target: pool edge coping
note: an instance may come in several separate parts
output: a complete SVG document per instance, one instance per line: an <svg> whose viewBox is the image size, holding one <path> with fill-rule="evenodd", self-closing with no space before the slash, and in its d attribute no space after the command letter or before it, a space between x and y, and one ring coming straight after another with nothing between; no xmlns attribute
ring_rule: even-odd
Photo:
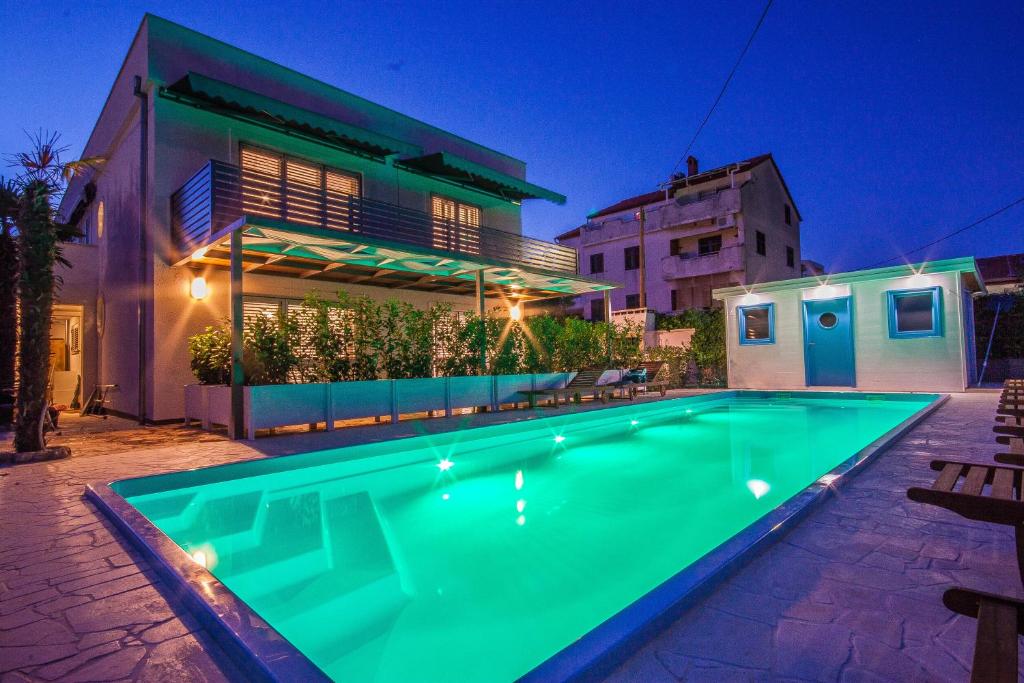
<svg viewBox="0 0 1024 683"><path fill-rule="evenodd" d="M85 495L143 556L163 581L163 585L187 612L198 620L206 631L249 680L270 681L332 681L321 669L208 570L195 562L184 550L106 483L96 482L87 485Z"/></svg>
<svg viewBox="0 0 1024 683"><path fill-rule="evenodd" d="M814 509L824 503L836 489L845 485L867 465L951 399L949 393L941 393L931 402L851 456L768 513L644 595L639 598L519 678L522 683L539 683L547 681L581 682L602 680L695 603L711 593L763 551L779 540ZM785 391L761 391L757 393L777 394L798 393Z"/></svg>
<svg viewBox="0 0 1024 683"><path fill-rule="evenodd" d="M855 473L950 399L950 394L938 394L935 399L822 476L779 506L580 637L523 675L519 681L588 681L601 679L629 657L630 651L642 645L696 601L705 596L795 525L806 513L825 500L833 486L845 484L848 474ZM106 482L87 483L84 494L145 558L163 581L163 587L194 617L248 679L266 681L332 681L330 677L214 575L194 561L191 556ZM787 395L806 392L728 389L710 394L718 397L744 394ZM822 485L821 479L832 474L841 475L834 484ZM687 399L704 394L669 399Z"/></svg>

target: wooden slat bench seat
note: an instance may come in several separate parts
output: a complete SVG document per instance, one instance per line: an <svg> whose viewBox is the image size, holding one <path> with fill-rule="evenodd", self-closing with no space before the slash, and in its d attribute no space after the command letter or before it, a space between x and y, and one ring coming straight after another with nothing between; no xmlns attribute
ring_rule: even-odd
<svg viewBox="0 0 1024 683"><path fill-rule="evenodd" d="M1010 526L1014 528L1019 573L1024 584L1024 504L1022 484L1023 468L999 466L965 462L941 460L933 460L930 467L940 473L931 488L913 487L907 490L909 500L943 507L968 519Z"/></svg>
<svg viewBox="0 0 1024 683"><path fill-rule="evenodd" d="M608 393L612 388L608 385L596 385L605 370L584 370L578 372L565 387L548 389L519 391L519 394L527 397L530 408L536 408L538 397L546 397L551 399L554 407L558 407L560 397L564 396L566 404L572 399L580 402L583 396L588 394L603 402L607 402Z"/></svg>
<svg viewBox="0 0 1024 683"><path fill-rule="evenodd" d="M1015 598L962 588L952 588L944 592L942 600L945 606L953 612L978 620L971 676L972 683L1015 683L1018 679L1018 637L1024 634L1024 602Z"/></svg>

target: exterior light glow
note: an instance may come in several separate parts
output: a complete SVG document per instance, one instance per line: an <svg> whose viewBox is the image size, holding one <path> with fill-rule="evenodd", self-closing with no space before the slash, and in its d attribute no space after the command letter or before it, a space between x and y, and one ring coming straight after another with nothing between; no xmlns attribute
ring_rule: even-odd
<svg viewBox="0 0 1024 683"><path fill-rule="evenodd" d="M554 437L554 441L556 444L564 442L565 438L563 435L558 435Z"/></svg>
<svg viewBox="0 0 1024 683"><path fill-rule="evenodd" d="M757 479L747 480L747 487L757 500L766 495L770 490L770 485L765 481Z"/></svg>
<svg viewBox="0 0 1024 683"><path fill-rule="evenodd" d="M516 303L509 308L509 315L512 321L519 322L522 318L522 309L520 304Z"/></svg>
<svg viewBox="0 0 1024 683"><path fill-rule="evenodd" d="M198 300L202 300L206 298L209 292L207 282L203 276L197 276L192 281L190 287L190 294L193 299Z"/></svg>
<svg viewBox="0 0 1024 683"><path fill-rule="evenodd" d="M444 458L440 461L436 465L441 472L447 471L454 466L454 462L447 458Z"/></svg>

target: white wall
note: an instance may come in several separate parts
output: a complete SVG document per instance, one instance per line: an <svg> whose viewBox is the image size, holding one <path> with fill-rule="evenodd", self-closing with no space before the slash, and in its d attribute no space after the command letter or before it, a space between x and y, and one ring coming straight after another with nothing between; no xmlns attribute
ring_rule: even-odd
<svg viewBox="0 0 1024 683"><path fill-rule="evenodd" d="M857 391L963 391L969 383L966 375L960 275L955 272L941 273L852 283L848 285L853 301L854 341ZM735 388L796 390L806 388L805 382L802 298L832 298L845 295L840 284L834 291L817 293L813 288L790 289L752 295L740 295L727 299L727 343L729 386ZM945 331L941 337L890 339L888 330L887 291L942 286ZM775 302L775 344L741 346L738 342L736 307L746 304Z"/></svg>

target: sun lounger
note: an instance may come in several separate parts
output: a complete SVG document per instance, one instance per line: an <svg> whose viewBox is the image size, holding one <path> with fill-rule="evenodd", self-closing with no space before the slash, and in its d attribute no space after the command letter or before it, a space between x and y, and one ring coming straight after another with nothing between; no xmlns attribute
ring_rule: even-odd
<svg viewBox="0 0 1024 683"><path fill-rule="evenodd" d="M978 620L971 676L972 683L1015 683L1018 679L1018 637L1024 634L1024 601L1009 597L962 588L951 588L943 593L943 604L953 612Z"/></svg>
<svg viewBox="0 0 1024 683"><path fill-rule="evenodd" d="M580 402L583 396L588 394L603 402L607 402L607 393L612 388L608 385L598 385L597 383L603 374L604 370L584 370L577 373L565 387L549 389L520 391L519 394L526 396L531 408L536 408L538 397L547 397L551 399L554 406L558 407L560 397L564 396L566 404L572 399Z"/></svg>
<svg viewBox="0 0 1024 683"><path fill-rule="evenodd" d="M642 363L639 367L645 370L646 380L637 382L625 378L613 384L616 389L624 390L626 395L631 401L637 394L641 388L646 392L658 390L661 396L665 396L669 385L669 370L667 361L650 361Z"/></svg>
<svg viewBox="0 0 1024 683"><path fill-rule="evenodd" d="M1022 480L1024 469L945 460L932 460L931 469L941 472L931 488L913 487L907 490L907 497L912 501L939 506L954 512L968 519L1012 526L1015 532L1018 566L1022 582L1024 584L1024 508Z"/></svg>

